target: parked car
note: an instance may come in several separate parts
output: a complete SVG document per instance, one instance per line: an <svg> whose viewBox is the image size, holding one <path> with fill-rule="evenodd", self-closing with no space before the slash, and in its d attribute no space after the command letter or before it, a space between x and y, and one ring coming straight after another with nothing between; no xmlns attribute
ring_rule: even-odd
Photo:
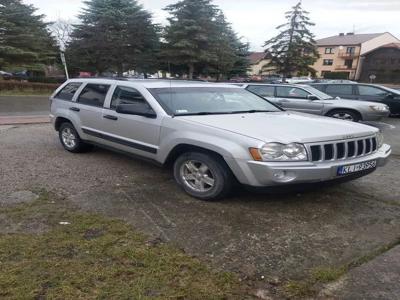
<svg viewBox="0 0 400 300"><path fill-rule="evenodd" d="M334 180L350 180L367 174L384 164L391 151L391 147L383 142L382 136L376 127L294 112L287 112L256 95L234 85L173 81L151 80L125 81L104 79L73 79L62 85L51 97L51 120L59 135L60 142L67 151L75 153L89 150L91 144L100 145L145 158L161 165L172 166L174 177L179 186L190 195L206 201L221 198L228 194L235 182L254 187L266 187L299 183L311 183Z"/></svg>
<svg viewBox="0 0 400 300"><path fill-rule="evenodd" d="M352 121L368 121L379 120L389 115L389 109L386 105L373 102L353 101L342 99L337 99L322 92L308 85L272 84L247 84L241 86L244 88L285 109L290 110L314 114Z"/></svg>
<svg viewBox="0 0 400 300"><path fill-rule="evenodd" d="M8 80L12 78L13 74L5 71L1 71L0 69L0 75L4 80Z"/></svg>
<svg viewBox="0 0 400 300"><path fill-rule="evenodd" d="M376 102L384 104L388 106L392 115L400 115L400 91L398 90L389 88L381 85L367 84L359 84L355 83L351 84L327 84L309 84L313 87L321 91L334 97L337 97L355 100L368 101Z"/></svg>

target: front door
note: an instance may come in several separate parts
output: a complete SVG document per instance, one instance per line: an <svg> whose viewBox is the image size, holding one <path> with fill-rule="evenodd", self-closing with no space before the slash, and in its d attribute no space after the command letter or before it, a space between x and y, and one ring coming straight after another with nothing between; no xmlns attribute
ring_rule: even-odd
<svg viewBox="0 0 400 300"><path fill-rule="evenodd" d="M154 118L150 118L142 116L117 113L115 108L120 104L128 104L141 105L151 107L139 91L133 88L119 85L115 87L109 106L103 110L102 121L102 130L104 134L103 138L115 147L132 153L151 158L155 158L158 151L161 122L161 115Z"/></svg>

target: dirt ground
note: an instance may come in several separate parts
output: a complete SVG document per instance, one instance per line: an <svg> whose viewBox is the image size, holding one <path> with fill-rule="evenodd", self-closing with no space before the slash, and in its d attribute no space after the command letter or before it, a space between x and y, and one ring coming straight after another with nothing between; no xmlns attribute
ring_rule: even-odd
<svg viewBox="0 0 400 300"><path fill-rule="evenodd" d="M386 245L391 245L400 238L400 147L399 133L400 119L389 119L374 125L383 129L388 143L392 144L394 154L387 165L368 176L352 182L322 188L317 186L305 192L256 194L240 189L230 199L212 203L202 202L188 197L175 184L169 171L138 160L98 148L88 154L70 154L63 150L54 131L49 124L38 125L0 126L0 192L4 199L13 192L44 188L64 197L85 211L96 212L127 221L142 232L171 243L218 269L236 272L243 279L253 281L260 287L306 278L316 269L329 267L338 268L368 256Z"/></svg>

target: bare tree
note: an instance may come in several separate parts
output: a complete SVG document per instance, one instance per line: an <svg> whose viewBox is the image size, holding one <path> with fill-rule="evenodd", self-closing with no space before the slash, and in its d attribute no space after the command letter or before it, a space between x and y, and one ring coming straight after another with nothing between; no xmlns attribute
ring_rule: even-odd
<svg viewBox="0 0 400 300"><path fill-rule="evenodd" d="M50 27L50 31L57 41L57 43L61 51L64 52L68 43L69 43L71 39L71 35L73 30L73 26L70 20L62 19L63 18L58 18L57 20L51 23Z"/></svg>

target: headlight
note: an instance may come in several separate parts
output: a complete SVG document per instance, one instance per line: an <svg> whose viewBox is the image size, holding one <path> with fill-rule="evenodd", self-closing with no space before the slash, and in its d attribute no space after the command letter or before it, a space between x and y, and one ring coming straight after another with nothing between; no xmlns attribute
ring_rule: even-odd
<svg viewBox="0 0 400 300"><path fill-rule="evenodd" d="M379 112L384 112L389 111L389 107L386 105L372 105L368 107L372 108L371 109L371 110Z"/></svg>
<svg viewBox="0 0 400 300"><path fill-rule="evenodd" d="M296 143L287 144L275 143L268 143L264 145L259 149L255 148L250 148L250 152L252 156L255 160L270 161L305 161L308 159L306 150L304 145Z"/></svg>
<svg viewBox="0 0 400 300"><path fill-rule="evenodd" d="M380 132L378 132L376 136L377 146L378 149L382 146L384 142L384 138L382 133Z"/></svg>

